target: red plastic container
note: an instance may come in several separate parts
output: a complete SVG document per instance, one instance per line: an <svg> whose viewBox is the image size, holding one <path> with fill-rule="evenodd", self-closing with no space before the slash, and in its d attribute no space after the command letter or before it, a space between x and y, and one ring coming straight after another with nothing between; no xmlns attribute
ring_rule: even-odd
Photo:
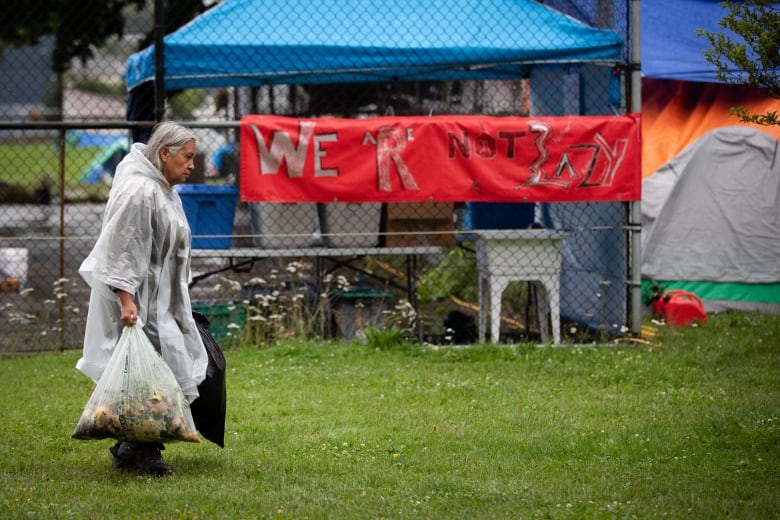
<svg viewBox="0 0 780 520"><path fill-rule="evenodd" d="M696 323L701 325L705 324L707 315L702 301L696 294L682 290L670 290L663 293L661 300L663 303L663 314L665 322L670 325L677 326L686 326Z"/></svg>

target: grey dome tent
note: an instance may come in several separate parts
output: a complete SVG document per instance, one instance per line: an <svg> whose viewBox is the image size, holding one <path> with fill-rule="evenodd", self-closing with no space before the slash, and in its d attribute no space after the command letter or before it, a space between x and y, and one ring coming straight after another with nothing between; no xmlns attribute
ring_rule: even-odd
<svg viewBox="0 0 780 520"><path fill-rule="evenodd" d="M760 130L731 126L717 129L705 134L642 182L642 276L646 283L652 280L670 289L677 288L693 292L703 299L708 313L729 310L756 310L780 314L780 141Z"/></svg>

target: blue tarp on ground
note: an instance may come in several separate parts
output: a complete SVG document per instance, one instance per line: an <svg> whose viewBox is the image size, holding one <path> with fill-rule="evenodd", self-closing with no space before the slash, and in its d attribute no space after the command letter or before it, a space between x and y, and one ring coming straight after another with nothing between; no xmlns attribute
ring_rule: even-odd
<svg viewBox="0 0 780 520"><path fill-rule="evenodd" d="M80 182L88 184L93 184L113 178L114 172L116 167L124 156L129 152L128 138L124 136L120 139L115 140L106 146L104 146L88 165L82 173Z"/></svg>
<svg viewBox="0 0 780 520"><path fill-rule="evenodd" d="M66 146L74 146L82 148L100 148L97 154L84 169L81 173L80 178L81 183L93 184L110 179L113 175L116 166L129 149L128 133L111 133L96 131L73 130L68 132L66 138Z"/></svg>
<svg viewBox="0 0 780 520"><path fill-rule="evenodd" d="M481 1L425 0L386 3L369 0L345 0L329 3L325 9L307 0L226 0L165 38L165 90L200 87L257 86L272 84L306 84L401 80L505 79L522 77L533 65L596 62L616 63L622 60L623 41L614 32L593 28L531 0L485 0ZM126 80L129 90L154 79L154 46L130 56L127 63Z"/></svg>
<svg viewBox="0 0 780 520"><path fill-rule="evenodd" d="M127 133L105 133L82 131L69 131L67 137L67 144L85 148L94 147L107 147L112 145L118 141L127 141L128 137Z"/></svg>

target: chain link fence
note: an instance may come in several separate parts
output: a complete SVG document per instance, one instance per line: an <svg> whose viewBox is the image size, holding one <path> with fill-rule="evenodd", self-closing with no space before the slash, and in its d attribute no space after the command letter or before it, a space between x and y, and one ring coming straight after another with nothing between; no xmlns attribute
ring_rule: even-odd
<svg viewBox="0 0 780 520"><path fill-rule="evenodd" d="M215 334L224 345L246 342L261 344L290 336L353 339L380 343L398 336L440 344L476 342L480 340L585 342L625 332L629 317L630 246L626 203L424 203L316 204L247 203L238 201L239 118L246 114L273 114L293 117L458 114L537 116L626 113L628 48L619 62L570 64L524 69L513 79L361 81L191 88L166 92L163 117L190 125L199 137L196 167L188 185L178 186L194 233L192 298L196 309L210 316ZM155 25L160 23L152 2L78 2L50 9L69 24L25 41L20 36L43 15L27 3L6 21L0 53L0 239L0 352L18 352L80 348L90 291L77 270L96 240L115 167L136 137L151 128L153 117L129 123L125 77L128 57L153 42ZM630 42L628 0L554 0L538 3ZM189 20L171 16L185 11L191 18L221 2L165 1L168 34ZM111 8L122 22L121 34L85 36L95 13ZM458 28L430 26L414 21L433 43ZM522 34L530 20L519 18L500 20ZM325 27L329 22L327 3L314 3ZM532 247L518 247L517 230L532 238ZM458 12L459 2L431 5ZM349 30L340 35L349 43Z"/></svg>

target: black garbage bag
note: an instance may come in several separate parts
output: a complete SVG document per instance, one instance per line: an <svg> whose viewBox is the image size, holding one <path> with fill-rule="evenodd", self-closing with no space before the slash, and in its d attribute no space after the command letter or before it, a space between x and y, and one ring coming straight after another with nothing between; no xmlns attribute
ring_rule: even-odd
<svg viewBox="0 0 780 520"><path fill-rule="evenodd" d="M224 440L226 413L226 362L222 351L208 330L210 324L206 316L194 310L193 315L208 355L208 366L205 378L198 387L200 396L191 403L191 410L196 428L204 438L224 448Z"/></svg>

